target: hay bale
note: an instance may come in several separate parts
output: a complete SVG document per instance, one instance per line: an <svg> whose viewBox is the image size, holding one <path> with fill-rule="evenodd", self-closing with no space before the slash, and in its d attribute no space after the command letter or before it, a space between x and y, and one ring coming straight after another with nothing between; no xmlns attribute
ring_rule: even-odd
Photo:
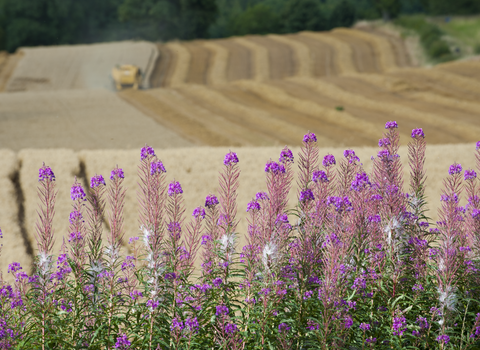
<svg viewBox="0 0 480 350"><path fill-rule="evenodd" d="M76 153L68 149L55 149L47 150L28 149L20 151L17 157L21 160L20 177L20 183L24 197L25 219L25 226L28 238L32 246L35 256L38 252L35 236L35 224L38 216L37 211L39 207L40 201L37 194L38 180L38 169L44 164L51 167L56 177L56 188L58 191L56 202L56 209L53 223L55 238L53 249L53 254L58 255L63 242L63 238L67 236L69 223L69 215L72 208L72 202L70 198L70 189L74 181L74 177L80 173L79 161Z"/></svg>
<svg viewBox="0 0 480 350"><path fill-rule="evenodd" d="M4 236L0 241L2 248L0 258L1 270L4 280L12 283L14 279L11 274L7 274L8 265L14 262L19 262L25 272L30 274L32 265L32 256L27 252L27 248L21 230L19 219L19 205L16 188L12 178L18 170L19 163L16 154L10 150L0 149L0 198L2 199L0 205L0 228Z"/></svg>

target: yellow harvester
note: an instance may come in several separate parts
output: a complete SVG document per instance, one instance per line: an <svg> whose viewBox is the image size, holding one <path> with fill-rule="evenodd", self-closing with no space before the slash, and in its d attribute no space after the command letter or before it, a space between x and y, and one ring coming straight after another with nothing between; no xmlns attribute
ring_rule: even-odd
<svg viewBox="0 0 480 350"><path fill-rule="evenodd" d="M139 67L132 65L125 64L125 65L116 66L112 68L112 77L115 83L117 91L121 89L126 86L132 86L136 91L140 85L141 79L141 72Z"/></svg>

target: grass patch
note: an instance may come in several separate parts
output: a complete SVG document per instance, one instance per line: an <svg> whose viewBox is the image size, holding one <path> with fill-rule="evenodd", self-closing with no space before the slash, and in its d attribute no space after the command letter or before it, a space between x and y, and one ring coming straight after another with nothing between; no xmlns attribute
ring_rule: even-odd
<svg viewBox="0 0 480 350"><path fill-rule="evenodd" d="M429 59L436 63L449 61L457 58L451 50L448 44L444 39L446 33L436 24L426 20L425 16L416 15L414 16L402 16L395 20L395 24L419 35L421 43Z"/></svg>
<svg viewBox="0 0 480 350"><path fill-rule="evenodd" d="M443 31L448 35L456 39L465 47L471 48L472 52L478 54L480 53L480 17L457 17L455 18L450 18L447 22L444 17L440 20L436 21L436 23L439 27Z"/></svg>

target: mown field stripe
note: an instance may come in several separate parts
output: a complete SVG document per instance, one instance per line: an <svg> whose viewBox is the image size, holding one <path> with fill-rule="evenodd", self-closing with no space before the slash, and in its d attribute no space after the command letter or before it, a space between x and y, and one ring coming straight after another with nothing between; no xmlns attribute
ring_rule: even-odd
<svg viewBox="0 0 480 350"><path fill-rule="evenodd" d="M213 54L210 60L209 67L207 74L207 84L214 85L223 84L227 82L227 67L229 60L229 51L224 47L212 41L204 41L203 46L210 50Z"/></svg>
<svg viewBox="0 0 480 350"><path fill-rule="evenodd" d="M298 83L316 90L320 93L332 97L334 97L346 103L386 113L393 116L428 123L456 133L466 139L475 140L480 134L480 128L478 127L444 117L440 115L432 114L418 111L410 107L395 103L386 103L357 94L349 92L339 87L332 83L318 79L296 78L291 78L291 80Z"/></svg>
<svg viewBox="0 0 480 350"><path fill-rule="evenodd" d="M230 114L234 115L238 123L246 126L253 131L256 130L266 136L268 135L274 142L270 144L279 144L298 145L301 141L304 135L308 130L282 120L269 113L234 101L226 97L221 93L221 89L210 89L200 86L193 86L187 85L181 89L187 93L194 95L198 98L203 100L207 104L213 105L218 108L226 112L226 117Z"/></svg>
<svg viewBox="0 0 480 350"><path fill-rule="evenodd" d="M300 35L303 35L325 43L335 48L335 58L337 70L340 74L357 73L357 70L353 61L353 52L351 47L347 44L327 33L307 32L301 32Z"/></svg>
<svg viewBox="0 0 480 350"><path fill-rule="evenodd" d="M312 70L313 63L311 59L311 54L308 46L301 42L292 38L287 36L275 35L272 34L267 37L289 46L294 53L296 57L295 62L295 76L308 77L312 76Z"/></svg>
<svg viewBox="0 0 480 350"><path fill-rule="evenodd" d="M120 97L151 118L160 124L172 130L186 139L198 145L221 146L226 146L230 144L230 140L223 136L223 134L215 132L197 118L191 118L187 115L180 112L177 108L173 108L168 104L161 101L163 95L156 93L156 90L142 91L137 91L129 89L119 92Z"/></svg>
<svg viewBox="0 0 480 350"><path fill-rule="evenodd" d="M243 89L253 92L265 100L276 105L291 109L323 120L329 123L338 125L348 129L361 132L367 137L373 140L377 139L382 135L383 129L381 125L376 125L367 121L362 120L345 111L341 112L328 108L326 108L312 101L304 100L291 96L284 91L278 88L268 84L263 84L250 81L242 81L233 83ZM290 78L293 79L309 79L307 78Z"/></svg>
<svg viewBox="0 0 480 350"><path fill-rule="evenodd" d="M407 97L447 107L450 107L462 110L480 115L480 103L476 103L472 101L463 101L456 98L453 98L433 93L426 91L420 91L416 92L406 93Z"/></svg>
<svg viewBox="0 0 480 350"><path fill-rule="evenodd" d="M187 79L190 66L191 57L189 52L181 43L175 42L170 42L164 45L173 53L173 69L168 86L172 86L173 87L185 83Z"/></svg>
<svg viewBox="0 0 480 350"><path fill-rule="evenodd" d="M365 41L369 43L373 48L378 60L380 63L382 71L386 71L395 69L399 68L395 60L395 56L390 43L386 38L358 30L352 29L343 28L333 29L334 34L336 32L345 34L349 36L357 38Z"/></svg>
<svg viewBox="0 0 480 350"><path fill-rule="evenodd" d="M247 38L243 38L238 37L233 39L234 41L250 50L252 54L253 62L253 80L258 81L262 81L266 80L270 78L270 67L269 63L268 50L264 47L255 43Z"/></svg>

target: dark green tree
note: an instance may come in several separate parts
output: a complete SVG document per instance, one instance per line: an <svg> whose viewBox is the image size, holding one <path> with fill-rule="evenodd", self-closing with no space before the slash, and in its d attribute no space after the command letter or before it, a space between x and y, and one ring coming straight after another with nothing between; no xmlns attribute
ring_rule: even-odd
<svg viewBox="0 0 480 350"><path fill-rule="evenodd" d="M319 1L313 0L290 0L285 7L283 15L284 32L289 33L297 32L305 30L316 31L326 30L328 26L327 20L319 5Z"/></svg>
<svg viewBox="0 0 480 350"><path fill-rule="evenodd" d="M259 34L278 33L281 29L280 17L273 12L271 8L261 3L260 3L248 8L243 12L232 18L230 28L230 34L235 35Z"/></svg>
<svg viewBox="0 0 480 350"><path fill-rule="evenodd" d="M388 21L393 18L395 18L400 14L401 8L401 1L399 0L373 0L374 4L377 9L381 14L384 21Z"/></svg>
<svg viewBox="0 0 480 350"><path fill-rule="evenodd" d="M124 0L119 9L119 18L123 21L131 21L138 25L142 26L151 27L152 37L146 38L151 40L158 39L166 40L175 38L184 39L205 38L208 34L208 29L215 19L217 12L217 6L215 0Z"/></svg>
<svg viewBox="0 0 480 350"><path fill-rule="evenodd" d="M353 4L347 0L343 0L337 4L334 8L331 14L329 23L331 28L340 27L350 27L355 22L356 16L356 10Z"/></svg>

